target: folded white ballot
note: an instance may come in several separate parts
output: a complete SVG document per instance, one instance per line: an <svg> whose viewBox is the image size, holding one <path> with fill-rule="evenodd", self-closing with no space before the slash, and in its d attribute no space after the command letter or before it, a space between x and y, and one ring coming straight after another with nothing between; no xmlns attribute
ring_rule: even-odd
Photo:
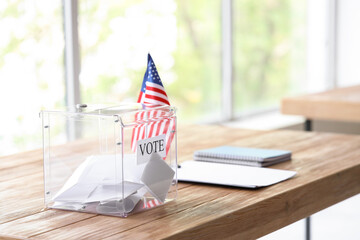
<svg viewBox="0 0 360 240"><path fill-rule="evenodd" d="M150 158L146 166L142 175L141 180L145 185L149 191L158 201L163 202L165 201L168 192L172 182L175 172L171 167L169 167L159 154L153 153Z"/></svg>
<svg viewBox="0 0 360 240"><path fill-rule="evenodd" d="M136 183L124 181L122 185L122 183L114 185L98 185L95 189L88 197L85 202L95 202L99 201L100 202L105 200L107 201L110 199L119 199L126 198L131 195L137 192L140 188L144 186L143 184Z"/></svg>
<svg viewBox="0 0 360 240"><path fill-rule="evenodd" d="M97 205L96 209L98 213L107 214L115 214L119 212L131 212L135 207L142 197L142 195L140 194L132 194L123 200L117 201L119 200L108 201Z"/></svg>
<svg viewBox="0 0 360 240"><path fill-rule="evenodd" d="M101 155L88 157L75 171L53 198L53 201L67 203L78 203L105 202L98 208L102 211L111 211L114 206L118 207L121 200L130 198L123 202L125 209L133 208L132 203L138 202L138 199L148 192L160 202L164 202L172 182L175 172L172 168L168 166L161 156L155 153L151 155L150 160L144 164L138 164L133 155L124 155L123 164L119 164L114 155ZM136 193L136 197L132 196Z"/></svg>
<svg viewBox="0 0 360 240"><path fill-rule="evenodd" d="M124 166L126 166L126 171L121 171L121 165L116 163L115 155L100 155L98 156L90 156L78 167L57 194L53 198L54 201L61 202L88 202L103 201L109 199L128 197L144 186L140 181L140 180L145 165L137 165L133 155L124 155ZM122 178L127 180L122 183ZM124 172L124 178L121 173Z"/></svg>

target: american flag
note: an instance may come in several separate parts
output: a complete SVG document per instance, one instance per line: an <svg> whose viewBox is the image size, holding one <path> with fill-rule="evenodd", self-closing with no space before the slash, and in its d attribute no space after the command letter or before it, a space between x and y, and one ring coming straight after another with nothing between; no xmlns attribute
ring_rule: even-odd
<svg viewBox="0 0 360 240"><path fill-rule="evenodd" d="M168 98L152 58L148 53L148 62L141 89L138 99L138 103L143 103L148 109L155 108L152 110L138 112L135 116L135 120L137 123L133 130L131 145L132 149L135 153L137 141L142 139L149 138L165 134L166 148L166 156L169 151L176 127L174 117L166 117L167 113L165 110L161 109L161 106L170 105Z"/></svg>
<svg viewBox="0 0 360 240"><path fill-rule="evenodd" d="M155 105L170 105L168 98L160 78L157 71L156 67L150 54L148 54L148 62L146 71L144 77L140 93L137 102L140 103Z"/></svg>
<svg viewBox="0 0 360 240"><path fill-rule="evenodd" d="M156 199L152 199L154 200L148 200L148 201L143 203L143 207L144 209L149 208L150 208L161 205L162 204L164 204Z"/></svg>

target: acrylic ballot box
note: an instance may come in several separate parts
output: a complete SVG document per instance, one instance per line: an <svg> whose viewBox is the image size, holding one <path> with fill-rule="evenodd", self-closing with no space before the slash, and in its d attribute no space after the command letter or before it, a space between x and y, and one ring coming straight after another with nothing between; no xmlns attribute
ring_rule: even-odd
<svg viewBox="0 0 360 240"><path fill-rule="evenodd" d="M128 104L113 106L96 106L82 104L59 111L41 111L40 116L42 121L43 141L45 205L49 208L68 210L125 217L129 214L160 206L176 198L177 190L176 114L174 108L170 106L147 107L141 104Z"/></svg>

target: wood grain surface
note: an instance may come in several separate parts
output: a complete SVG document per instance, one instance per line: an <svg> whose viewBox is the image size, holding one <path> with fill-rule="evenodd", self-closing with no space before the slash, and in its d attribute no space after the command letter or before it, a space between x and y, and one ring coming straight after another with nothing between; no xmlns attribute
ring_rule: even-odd
<svg viewBox="0 0 360 240"><path fill-rule="evenodd" d="M0 239L153 239L253 239L269 233L301 219L352 196L360 192L360 136L310 132L286 131L259 131L235 129L211 125L206 126L183 126L178 130L178 158L179 162L191 159L194 151L198 149L212 147L225 144L237 146L287 149L293 152L292 160L272 166L273 168L294 170L298 172L296 178L268 187L255 190L196 184L180 183L177 200L156 208L121 218L67 211L43 209L43 196L42 151L38 150L0 158Z"/></svg>
<svg viewBox="0 0 360 240"><path fill-rule="evenodd" d="M283 114L296 115L300 115L310 119L332 120L339 121L360 122L360 85L355 86L344 88L340 88L329 91L314 94L310 94L301 96L284 98L282 101L282 105L281 110Z"/></svg>

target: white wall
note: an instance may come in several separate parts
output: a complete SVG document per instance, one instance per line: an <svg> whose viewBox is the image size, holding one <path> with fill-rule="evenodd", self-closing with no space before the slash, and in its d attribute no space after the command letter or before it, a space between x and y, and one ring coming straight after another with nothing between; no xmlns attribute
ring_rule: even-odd
<svg viewBox="0 0 360 240"><path fill-rule="evenodd" d="M306 1L308 6L307 19L307 71L306 92L317 92L322 91L328 88L327 83L327 76L326 72L327 68L328 51L328 43L329 33L328 24L327 20L329 19L327 5L328 0L319 0L315 1L310 0Z"/></svg>
<svg viewBox="0 0 360 240"><path fill-rule="evenodd" d="M307 33L307 92L317 92L322 91L336 87L343 87L353 85L360 84L360 0L318 0L316 1L308 0Z"/></svg>
<svg viewBox="0 0 360 240"><path fill-rule="evenodd" d="M347 86L356 84L360 84L360 0L338 0L338 7L337 11L338 15L337 28L337 72L338 86Z"/></svg>

